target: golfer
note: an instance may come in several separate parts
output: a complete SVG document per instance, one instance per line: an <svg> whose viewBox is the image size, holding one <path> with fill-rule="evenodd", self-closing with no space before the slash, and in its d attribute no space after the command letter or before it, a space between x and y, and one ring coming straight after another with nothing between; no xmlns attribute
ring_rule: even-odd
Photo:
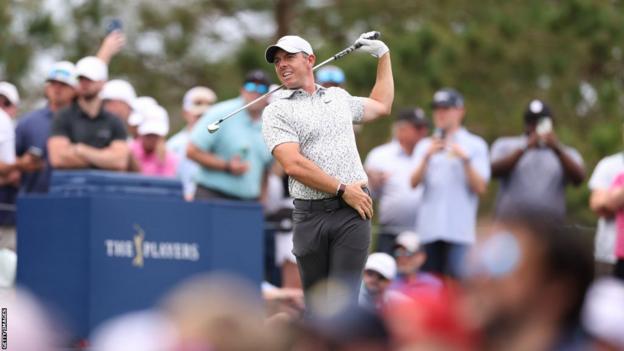
<svg viewBox="0 0 624 351"><path fill-rule="evenodd" d="M282 37L275 45L268 47L265 53L266 60L274 65L279 80L285 85L286 90L278 92L273 101L263 112L263 135L267 146L289 176L289 192L294 199L293 221L294 225L293 252L296 257L307 301L310 302L310 288L327 278L338 279L349 283L348 298L356 298L370 243L370 220L373 215L373 203L366 187L367 178L358 153L352 124L370 122L381 116L389 115L394 97L394 87L389 49L382 41L363 39L371 34L365 32L356 43L362 44L360 49L379 59L375 84L369 97L354 97L344 90L336 87L325 88L315 83L313 69L316 59L310 44L300 37L290 35Z"/></svg>

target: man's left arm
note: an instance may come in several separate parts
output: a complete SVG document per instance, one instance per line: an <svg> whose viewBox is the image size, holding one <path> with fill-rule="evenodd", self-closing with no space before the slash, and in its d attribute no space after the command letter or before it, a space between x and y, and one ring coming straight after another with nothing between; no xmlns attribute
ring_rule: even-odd
<svg viewBox="0 0 624 351"><path fill-rule="evenodd" d="M566 178L570 180L573 184L577 186L581 184L585 178L585 171L580 154L575 158L558 140L554 133L551 133L546 136L545 140L548 147L550 147L558 158L563 168Z"/></svg>
<svg viewBox="0 0 624 351"><path fill-rule="evenodd" d="M390 53L388 52L380 58L378 63L376 81L369 97L364 99L364 113L362 121L364 123L373 121L380 117L389 115L391 112L394 96L394 85L391 64Z"/></svg>
<svg viewBox="0 0 624 351"><path fill-rule="evenodd" d="M390 55L389 50L385 43L379 40L364 39L371 33L365 33L355 42L360 45L359 50L366 52L379 59L377 67L376 79L375 84L368 98L363 98L364 110L363 117L361 121L363 123L372 121L380 117L390 115L394 96L394 86Z"/></svg>

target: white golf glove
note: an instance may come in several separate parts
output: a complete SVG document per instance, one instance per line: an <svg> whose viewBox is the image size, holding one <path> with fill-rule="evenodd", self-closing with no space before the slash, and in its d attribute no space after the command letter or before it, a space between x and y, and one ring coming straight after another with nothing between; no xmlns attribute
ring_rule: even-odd
<svg viewBox="0 0 624 351"><path fill-rule="evenodd" d="M360 50L368 53L377 58L379 58L389 51L389 49L386 44L379 40L365 39L372 36L373 32L368 32L361 35L359 39L356 42L356 44L361 44Z"/></svg>

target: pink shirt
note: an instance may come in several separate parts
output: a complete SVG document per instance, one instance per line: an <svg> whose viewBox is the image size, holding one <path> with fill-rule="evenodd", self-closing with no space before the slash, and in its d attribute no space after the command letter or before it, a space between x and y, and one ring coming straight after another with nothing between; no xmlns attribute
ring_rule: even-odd
<svg viewBox="0 0 624 351"><path fill-rule="evenodd" d="M156 176L174 177L176 174L177 160L171 152L166 151L164 162L158 158L156 153L150 154L145 153L144 149L142 148L140 138L133 141L131 147L131 152L138 162L141 169L140 173L145 175Z"/></svg>
<svg viewBox="0 0 624 351"><path fill-rule="evenodd" d="M617 211L616 216L616 220L617 236L616 241L615 254L618 259L624 259L624 208L622 208ZM623 187L624 185L624 173L620 173L615 179L612 184L611 189Z"/></svg>

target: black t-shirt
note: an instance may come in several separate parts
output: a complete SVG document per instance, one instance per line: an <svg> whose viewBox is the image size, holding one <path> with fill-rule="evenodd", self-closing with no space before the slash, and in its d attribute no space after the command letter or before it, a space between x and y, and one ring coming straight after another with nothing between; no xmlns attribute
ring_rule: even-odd
<svg viewBox="0 0 624 351"><path fill-rule="evenodd" d="M125 129L119 118L101 108L97 116L93 119L82 110L76 101L68 107L59 111L53 121L51 135L54 136L65 136L69 138L72 143L82 143L97 148L103 148L107 147L115 140L121 140L125 141L127 137Z"/></svg>

